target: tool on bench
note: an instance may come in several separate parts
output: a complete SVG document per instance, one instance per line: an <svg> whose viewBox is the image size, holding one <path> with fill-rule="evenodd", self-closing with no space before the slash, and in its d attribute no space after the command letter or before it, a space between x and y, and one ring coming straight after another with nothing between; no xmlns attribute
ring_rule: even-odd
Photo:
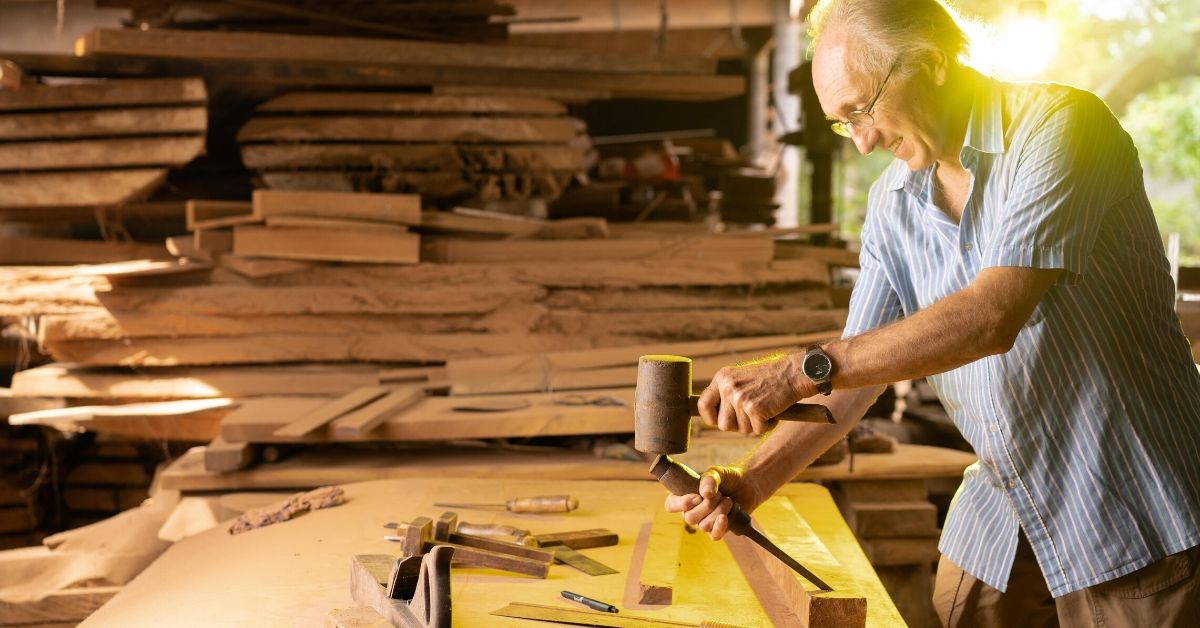
<svg viewBox="0 0 1200 628"><path fill-rule="evenodd" d="M690 359L678 356L649 355L640 357L635 393L635 449L647 453L658 454L649 472L675 495L698 494L700 478L696 472L666 454L687 452L689 442L689 424L695 408L695 397L691 395L692 376ZM727 515L730 532L743 536L762 547L809 581L823 590L833 590L825 582L788 555L754 526L751 517L735 502ZM824 406L809 404L795 404L785 411L792 419L831 424L832 418Z"/></svg>
<svg viewBox="0 0 1200 628"><path fill-rule="evenodd" d="M455 548L454 564L460 566L497 569L546 579L554 558L553 553L525 546L488 539L454 533L457 516L453 513L447 513L439 519L436 535L433 521L427 517L418 517L409 523L397 525L397 536L384 536L385 540L403 543L402 554L406 556L421 556L436 547L446 546Z"/></svg>
<svg viewBox="0 0 1200 628"><path fill-rule="evenodd" d="M489 504L473 503L469 504L453 503L435 503L434 506L442 507L480 509L502 509L516 513L556 513L573 511L579 507L577 498L566 495L520 497L507 500L502 504Z"/></svg>
<svg viewBox="0 0 1200 628"><path fill-rule="evenodd" d="M520 545L538 547L538 539L528 530L502 524L484 524L459 521L456 529L458 533L504 541ZM401 525L395 522L388 522L383 527L394 529Z"/></svg>
<svg viewBox="0 0 1200 628"><path fill-rule="evenodd" d="M451 608L450 567L455 549L448 547L437 547L423 557L416 556L397 559L390 555L355 555L351 567L351 595L356 602L374 609L392 625L401 628L451 628Z"/></svg>
<svg viewBox="0 0 1200 628"><path fill-rule="evenodd" d="M491 615L586 626L604 626L618 628L744 628L740 625L716 621L702 621L698 623L664 619L642 615L615 614L604 612L518 602L513 602L502 608L492 611Z"/></svg>
<svg viewBox="0 0 1200 628"><path fill-rule="evenodd" d="M572 592L564 590L560 594L565 598L577 602L595 610L611 613L615 613L619 612L616 606Z"/></svg>

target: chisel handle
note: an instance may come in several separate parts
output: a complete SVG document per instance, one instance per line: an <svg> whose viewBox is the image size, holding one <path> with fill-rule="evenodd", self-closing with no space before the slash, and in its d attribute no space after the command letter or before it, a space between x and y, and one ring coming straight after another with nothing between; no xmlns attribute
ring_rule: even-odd
<svg viewBox="0 0 1200 628"><path fill-rule="evenodd" d="M700 476L692 469L666 455L659 455L655 460L650 472L655 477L673 494L678 496L690 494L699 494ZM735 502L727 516L729 523L729 531L738 535L743 535L751 526L751 517Z"/></svg>
<svg viewBox="0 0 1200 628"><path fill-rule="evenodd" d="M573 511L579 507L577 498L566 495L553 495L551 496L542 496L526 497L510 499L505 502L505 507L508 511L518 513L557 513Z"/></svg>

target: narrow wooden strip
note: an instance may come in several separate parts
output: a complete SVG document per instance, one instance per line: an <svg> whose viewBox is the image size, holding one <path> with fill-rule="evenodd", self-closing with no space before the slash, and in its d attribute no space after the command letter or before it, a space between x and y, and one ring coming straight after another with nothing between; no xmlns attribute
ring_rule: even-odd
<svg viewBox="0 0 1200 628"><path fill-rule="evenodd" d="M326 230L313 228L275 228L240 226L234 229L233 253L248 256L274 257L287 259L383 263L416 263L420 260L419 237L409 233L384 233L346 230L334 237Z"/></svg>
<svg viewBox="0 0 1200 628"><path fill-rule="evenodd" d="M268 216L265 221L268 227L283 228L305 228L330 230L330 237L335 237L338 230L362 231L370 231L378 233L407 233L408 229L403 225L391 223L356 220L333 219L301 216Z"/></svg>
<svg viewBox="0 0 1200 628"><path fill-rule="evenodd" d="M264 218L284 216L299 216L346 220L366 220L407 225L416 225L421 223L421 201L419 196L410 194L381 194L317 191L255 190L252 201L255 213Z"/></svg>
<svg viewBox="0 0 1200 628"><path fill-rule="evenodd" d="M183 166L204 152L205 138L197 137L125 138L96 140L45 142L47 141L0 143L0 171L20 170L25 171L126 167L171 166Z"/></svg>
<svg viewBox="0 0 1200 628"><path fill-rule="evenodd" d="M384 168L390 171L404 171L468 169L478 171L554 170L582 170L586 150L571 145L492 145L450 144L446 143L426 144L399 143L385 144L372 143L270 144L246 144L241 147L242 160L247 167L260 170L279 170L348 167Z"/></svg>
<svg viewBox="0 0 1200 628"><path fill-rule="evenodd" d="M580 133L578 124L569 118L547 118L432 117L424 118L388 117L316 117L306 116L266 117L258 116L248 121L237 133L237 142L294 141L335 141L342 140L412 142L458 142L469 144L496 142L547 144L572 142ZM1 133L6 127L0 126Z"/></svg>
<svg viewBox="0 0 1200 628"><path fill-rule="evenodd" d="M607 260L654 259L689 260L719 260L725 262L769 262L774 256L773 242L766 238L749 238L727 239L716 237L687 237L677 238L631 240L609 239L481 242L475 241L429 238L422 242L423 259L441 263L475 263L574 259Z"/></svg>
<svg viewBox="0 0 1200 628"><path fill-rule="evenodd" d="M663 509L657 509L653 520L642 567L639 577L639 586L640 596L637 603L657 605L670 605L674 599L673 592L681 560L680 551L685 530L685 525L679 514L667 512Z"/></svg>
<svg viewBox="0 0 1200 628"><path fill-rule="evenodd" d="M351 392L338 399L318 407L298 417L274 432L274 436L285 439L300 438L312 431L345 414L361 407L388 393L389 389L382 387L364 387Z"/></svg>
<svg viewBox="0 0 1200 628"><path fill-rule="evenodd" d="M548 99L510 96L455 96L399 93L343 92L293 92L268 101L256 109L261 112L324 112L367 111L425 113L519 114L558 115L565 114L566 108L558 102Z"/></svg>
<svg viewBox="0 0 1200 628"><path fill-rule="evenodd" d="M119 205L144 196L157 187L165 180L167 169L146 169L49 173L0 174L0 210L27 208L63 208L107 206Z"/></svg>
<svg viewBox="0 0 1200 628"><path fill-rule="evenodd" d="M87 107L106 107L179 103L193 103L205 101L207 96L203 80L199 78L163 78L159 79L109 79L101 81L58 85L24 85L20 90L0 90L0 111L8 111L50 109L71 109Z"/></svg>
<svg viewBox="0 0 1200 628"><path fill-rule="evenodd" d="M186 222L188 230L209 229L261 222L262 216L256 212L252 205L243 201L232 201L197 199L191 199L186 202L185 209Z"/></svg>
<svg viewBox="0 0 1200 628"><path fill-rule="evenodd" d="M390 418L408 409L425 397L425 388L413 386L393 390L377 400L368 404L362 408L344 415L333 422L333 428L334 434L340 437L354 437L366 434Z"/></svg>
<svg viewBox="0 0 1200 628"><path fill-rule="evenodd" d="M169 257L167 250L161 244L123 243L69 239L30 237L2 237L0 241L0 264L20 265L31 264L57 264L90 263L138 259L164 259Z"/></svg>
<svg viewBox="0 0 1200 628"><path fill-rule="evenodd" d="M0 115L0 139L7 141L49 138L81 138L125 135L178 134L203 133L207 127L207 109L203 107L164 107L158 108L50 113Z"/></svg>

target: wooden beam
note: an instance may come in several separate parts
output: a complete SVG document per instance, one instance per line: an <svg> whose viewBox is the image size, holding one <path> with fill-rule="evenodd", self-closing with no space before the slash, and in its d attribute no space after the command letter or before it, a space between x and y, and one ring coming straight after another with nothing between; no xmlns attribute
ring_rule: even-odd
<svg viewBox="0 0 1200 628"><path fill-rule="evenodd" d="M300 116L266 117L260 115L251 119L237 131L237 140L242 143L257 142L344 141L448 142L469 144L494 143L564 144L573 141L580 133L579 123L569 118L433 117L423 118L398 117ZM0 134L5 130L0 125Z"/></svg>
<svg viewBox="0 0 1200 628"><path fill-rule="evenodd" d="M0 171L22 171L161 166L183 166L205 152L205 137L190 137L122 138L76 141L43 141L0 144Z"/></svg>
<svg viewBox="0 0 1200 628"><path fill-rule="evenodd" d="M368 232L344 230L336 232L312 228L273 228L246 226L234 227L233 253L244 256L273 257L287 259L384 263L417 263L420 259L420 238L413 234Z"/></svg>
<svg viewBox="0 0 1200 628"><path fill-rule="evenodd" d="M232 201L197 199L191 199L186 202L185 211L187 230L192 231L200 229L212 229L261 222L263 217L256 211L252 204L242 201Z"/></svg>
<svg viewBox="0 0 1200 628"><path fill-rule="evenodd" d="M393 390L376 400L359 409L346 414L333 421L333 433L339 437L356 437L365 435L393 416L403 412L426 397L424 387L410 386Z"/></svg>
<svg viewBox="0 0 1200 628"><path fill-rule="evenodd" d="M674 599L673 592L677 581L678 571L683 558L680 554L683 538L686 533L685 524L678 513L670 513L660 508L655 514L645 549L645 555L639 577L639 594L638 603L653 605L670 605Z"/></svg>
<svg viewBox="0 0 1200 628"><path fill-rule="evenodd" d="M388 393L389 389L381 387L364 387L348 393L340 398L321 405L292 419L284 426L274 431L273 436L285 440L299 439L339 417L356 410Z"/></svg>
<svg viewBox="0 0 1200 628"><path fill-rule="evenodd" d="M259 113L284 112L390 112L447 114L452 113L556 116L565 115L567 110L562 104L550 99L506 96L454 96L419 94L388 93L306 92L293 92L268 101L257 107Z"/></svg>
<svg viewBox="0 0 1200 628"><path fill-rule="evenodd" d="M457 43L450 44L384 39L290 35L242 32L193 31L169 29L95 29L75 42L76 56L144 56L189 59L251 59L265 61L331 62L359 64L365 59L377 64L424 65L432 68L467 67L483 69L528 69L579 72L712 74L715 68L714 61L699 58L661 59L649 56L609 55L594 52Z"/></svg>
<svg viewBox="0 0 1200 628"><path fill-rule="evenodd" d="M255 190L252 201L256 214L264 218L284 216L297 216L349 220L363 220L410 225L421 224L420 196L410 194L376 194L318 191Z"/></svg>
<svg viewBox="0 0 1200 628"><path fill-rule="evenodd" d="M341 442L443 440L624 432L632 430L632 388L598 390L589 398L609 405L587 403L589 399L569 394L501 395L469 398L427 397L405 411L388 417L380 426L366 434L338 435L328 423L298 438L280 436L275 433L294 417L313 410L324 403L322 399L269 397L245 400L237 411L230 413L222 423L221 434L226 440L246 442Z"/></svg>
<svg viewBox="0 0 1200 628"><path fill-rule="evenodd" d="M137 109L0 115L0 139L7 141L44 139L51 138L77 138L128 135L204 133L207 126L207 108L202 107L157 107Z"/></svg>
<svg viewBox="0 0 1200 628"><path fill-rule="evenodd" d="M135 79L109 79L103 81L53 85L25 85L19 90L0 90L0 111L23 111L65 109L77 109L83 107L116 107L138 105L197 104L206 102L207 95L203 79L192 78Z"/></svg>
<svg viewBox="0 0 1200 628"><path fill-rule="evenodd" d="M0 214L10 209L45 208L72 208L85 207L93 210L96 206L115 206L147 195L165 180L167 170L163 168L129 170L0 174Z"/></svg>
<svg viewBox="0 0 1200 628"><path fill-rule="evenodd" d="M426 238L422 243L422 256L424 260L441 263L474 263L576 259L602 260L669 259L674 261L695 260L752 263L769 263L773 257L773 242L766 238L751 238L687 237L683 238L627 240L620 239L598 240L503 241L497 242Z"/></svg>
<svg viewBox="0 0 1200 628"><path fill-rule="evenodd" d="M392 223L357 220L335 219L300 216L273 216L267 218L265 222L268 227L281 228L301 228L326 230L332 234L342 230L354 231L359 230L380 233L402 234L409 232L406 226Z"/></svg>
<svg viewBox="0 0 1200 628"><path fill-rule="evenodd" d="M0 241L0 264L18 265L31 264L56 264L91 263L151 258L164 259L170 257L166 248L159 244L151 244L132 242L123 243L85 240L35 237L2 237Z"/></svg>
<svg viewBox="0 0 1200 628"><path fill-rule="evenodd" d="M468 168L490 171L541 170L583 170L585 151L581 148L568 145L506 144L454 144L446 143L424 144L400 143L389 144L373 143L323 143L316 144L246 144L241 147L242 161L248 168L262 170L295 170L317 168L377 168L384 163L389 170L401 171L420 170L446 170Z"/></svg>

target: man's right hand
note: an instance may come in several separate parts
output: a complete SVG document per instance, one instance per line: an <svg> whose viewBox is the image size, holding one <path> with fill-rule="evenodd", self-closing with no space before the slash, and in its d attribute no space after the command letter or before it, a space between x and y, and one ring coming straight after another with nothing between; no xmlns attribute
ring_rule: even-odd
<svg viewBox="0 0 1200 628"><path fill-rule="evenodd" d="M699 487L700 493L678 496L669 494L664 505L667 511L683 513L683 519L688 523L709 534L713 540L721 540L728 530L728 514L735 502L749 513L765 499L751 481L747 480L741 467L733 466L710 467L701 475Z"/></svg>

